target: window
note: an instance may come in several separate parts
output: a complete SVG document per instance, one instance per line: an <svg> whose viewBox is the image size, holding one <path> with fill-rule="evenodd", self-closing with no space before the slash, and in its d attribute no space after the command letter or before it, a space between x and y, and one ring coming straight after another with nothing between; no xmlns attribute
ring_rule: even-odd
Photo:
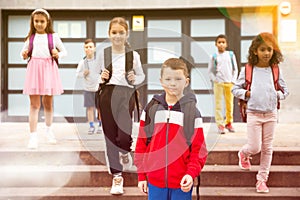
<svg viewBox="0 0 300 200"><path fill-rule="evenodd" d="M181 50L181 42L148 42L148 63L150 64L157 63L161 64L166 60L169 58L174 57L179 57L182 55Z"/></svg>
<svg viewBox="0 0 300 200"><path fill-rule="evenodd" d="M251 36L259 34L261 32L268 32L272 33L273 32L273 28L272 23L273 25L273 20L272 13L243 13L241 16L241 35L244 36Z"/></svg>
<svg viewBox="0 0 300 200"><path fill-rule="evenodd" d="M191 37L209 37L216 36L220 34L225 34L225 20L223 19L194 19L192 20L191 21Z"/></svg>
<svg viewBox="0 0 300 200"><path fill-rule="evenodd" d="M54 31L58 33L61 38L85 38L86 36L86 21L76 20L65 21L61 20L54 20L53 24L54 28Z"/></svg>
<svg viewBox="0 0 300 200"><path fill-rule="evenodd" d="M147 31L149 39L150 38L168 38L181 37L181 31L182 33L181 26L181 20L149 20L148 23Z"/></svg>
<svg viewBox="0 0 300 200"><path fill-rule="evenodd" d="M108 34L109 26L110 21L108 20L104 20L106 21L96 21L95 28L96 34L96 38L108 38Z"/></svg>
<svg viewBox="0 0 300 200"><path fill-rule="evenodd" d="M30 16L9 16L8 19L8 37L11 38L25 38L27 35L29 31L30 21Z"/></svg>

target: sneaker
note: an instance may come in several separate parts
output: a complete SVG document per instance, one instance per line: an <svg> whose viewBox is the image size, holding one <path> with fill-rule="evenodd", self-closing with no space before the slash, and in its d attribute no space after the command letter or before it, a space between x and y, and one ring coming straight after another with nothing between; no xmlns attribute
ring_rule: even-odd
<svg viewBox="0 0 300 200"><path fill-rule="evenodd" d="M230 132L235 132L235 131L231 123L229 123L225 125L225 128Z"/></svg>
<svg viewBox="0 0 300 200"><path fill-rule="evenodd" d="M102 131L102 126L99 126L96 133L99 134L101 134L103 130Z"/></svg>
<svg viewBox="0 0 300 200"><path fill-rule="evenodd" d="M269 188L267 186L265 181L257 181L256 186L256 191L259 193L268 193L269 192Z"/></svg>
<svg viewBox="0 0 300 200"><path fill-rule="evenodd" d="M94 134L95 130L95 127L90 127L88 131L89 136L90 135Z"/></svg>
<svg viewBox="0 0 300 200"><path fill-rule="evenodd" d="M28 143L27 148L32 149L37 149L38 147L38 139L36 131L35 133L30 133L30 138Z"/></svg>
<svg viewBox="0 0 300 200"><path fill-rule="evenodd" d="M46 138L47 136L48 143L52 144L56 144L57 142L55 138L54 134L51 130L46 132Z"/></svg>
<svg viewBox="0 0 300 200"><path fill-rule="evenodd" d="M219 125L218 128L218 133L221 134L225 134L225 130L223 125Z"/></svg>
<svg viewBox="0 0 300 200"><path fill-rule="evenodd" d="M242 153L241 149L238 153L239 161L239 167L244 170L250 170L251 166L251 165L250 161L251 157L244 157L246 156Z"/></svg>
<svg viewBox="0 0 300 200"><path fill-rule="evenodd" d="M123 177L121 176L117 176L113 178L112 182L112 186L110 192L111 194L115 195L119 195L124 193L123 188Z"/></svg>
<svg viewBox="0 0 300 200"><path fill-rule="evenodd" d="M133 164L133 160L131 156L130 152L129 152L125 154L120 153L120 162L123 167L124 172L125 171L127 170L127 171L131 168Z"/></svg>

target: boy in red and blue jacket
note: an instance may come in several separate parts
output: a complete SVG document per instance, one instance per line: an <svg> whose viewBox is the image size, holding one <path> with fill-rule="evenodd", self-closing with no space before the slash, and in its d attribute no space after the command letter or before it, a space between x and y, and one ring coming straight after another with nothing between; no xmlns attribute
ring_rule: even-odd
<svg viewBox="0 0 300 200"><path fill-rule="evenodd" d="M202 125L202 120L200 112L196 107L196 99L195 95L191 93L183 94L184 88L189 85L188 71L185 63L181 59L171 58L164 62L162 66L160 80L164 90L162 94L154 96L152 101L156 101L151 108L148 104L142 114L140 123L139 134L137 141L135 152L135 163L138 173L138 185L141 191L148 194L148 199L172 200L179 199L192 199L192 193L193 179L199 175L206 161L207 154ZM184 123L189 115L194 116L192 123L193 127L189 138L185 126L189 125ZM149 113L153 112L155 108L152 119L153 127L149 136L147 129L149 118ZM193 106L189 113L186 107L190 107Z"/></svg>

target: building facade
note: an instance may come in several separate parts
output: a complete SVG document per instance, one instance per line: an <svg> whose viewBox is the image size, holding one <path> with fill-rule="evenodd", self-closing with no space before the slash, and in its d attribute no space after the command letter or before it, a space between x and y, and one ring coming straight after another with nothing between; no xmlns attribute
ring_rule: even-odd
<svg viewBox="0 0 300 200"><path fill-rule="evenodd" d="M22 94L26 67L26 61L21 59L20 54L24 39L28 32L30 15L35 8L44 8L48 10L53 20L54 29L60 36L68 51L68 56L60 60L59 69L65 91L63 95L54 97L55 120L81 121L85 119L86 114L84 109L81 82L74 77L77 65L84 55L83 46L85 38L93 38L97 44L97 50L101 50L108 45L108 23L114 16L122 16L127 19L130 29L130 36L129 41L133 49L139 52L146 76L146 80L139 87L141 102L143 106L152 95L162 91L159 81L160 66L163 61L170 57L178 57L182 56L188 59L192 57L194 61L194 67L191 73L191 87L195 92L198 101L198 105L206 122L213 119L214 111L212 87L207 74L207 67L209 56L216 51L214 43L215 37L220 34L226 34L228 38L229 48L235 52L239 67L243 66L247 60L248 48L253 37L261 32L270 32L276 35L286 60L281 65L283 69L285 78L291 91L291 95L282 105L281 113L283 121L296 121L296 117L289 117L300 113L299 94L295 93L300 82L298 77L300 72L297 66L300 60L300 31L299 26L300 12L300 2L296 0L285 1L275 0L258 1L254 0L213 1L205 0L192 0L188 1L174 0L161 0L146 1L118 0L112 1L102 0L87 0L83 1L71 0L60 1L56 0L46 1L33 0L29 1L14 0L10 1L0 0L1 32L1 95L1 121L27 121L29 110L29 97ZM235 109L235 120L239 121L238 109Z"/></svg>

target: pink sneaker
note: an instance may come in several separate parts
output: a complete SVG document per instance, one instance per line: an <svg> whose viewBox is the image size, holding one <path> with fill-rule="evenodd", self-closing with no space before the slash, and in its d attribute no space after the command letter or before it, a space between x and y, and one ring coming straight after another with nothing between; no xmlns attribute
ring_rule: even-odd
<svg viewBox="0 0 300 200"><path fill-rule="evenodd" d="M269 192L269 188L267 187L266 182L262 181L257 181L256 186L256 191L259 193L268 193Z"/></svg>
<svg viewBox="0 0 300 200"><path fill-rule="evenodd" d="M235 130L232 125L233 124L229 123L225 125L225 128L230 132L235 132Z"/></svg>
<svg viewBox="0 0 300 200"><path fill-rule="evenodd" d="M224 126L223 125L219 125L218 128L218 133L221 134L225 134Z"/></svg>
<svg viewBox="0 0 300 200"><path fill-rule="evenodd" d="M246 156L242 153L241 149L238 153L239 161L239 167L244 170L250 170L251 166L251 165L250 161L251 157L244 157Z"/></svg>

